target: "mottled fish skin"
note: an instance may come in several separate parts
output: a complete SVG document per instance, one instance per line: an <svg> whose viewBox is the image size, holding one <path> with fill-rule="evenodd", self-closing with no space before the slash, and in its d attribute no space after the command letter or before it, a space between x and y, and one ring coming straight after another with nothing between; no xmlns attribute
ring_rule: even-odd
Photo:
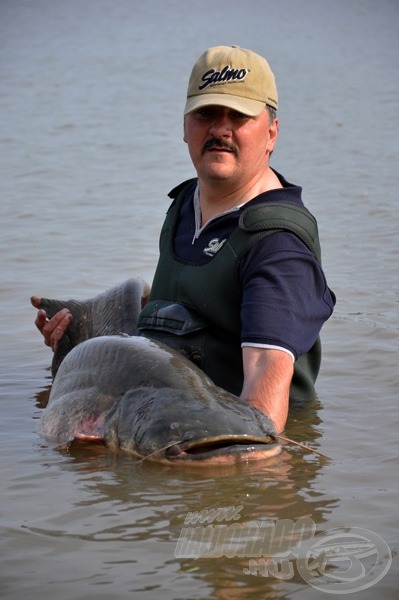
<svg viewBox="0 0 399 600"><path fill-rule="evenodd" d="M273 456L280 451L270 419L237 397L214 385L206 375L190 361L160 342L136 335L138 316L149 295L149 287L141 278L132 278L90 300L80 301L74 300L64 301L33 297L32 304L37 308L44 308L49 318L65 307L71 311L74 319L57 347L52 364L54 381L48 406L39 424L39 433L62 446L76 440L91 442L100 440L111 449L121 449L135 455L173 464L228 464Z"/></svg>
<svg viewBox="0 0 399 600"><path fill-rule="evenodd" d="M53 355L52 366L52 376L55 377L61 363L67 354L78 344L89 339L100 336L124 334L131 335L137 335L137 318L150 292L149 286L143 279L136 277L125 281L91 299L81 301L77 300L61 300L35 297L31 298L32 305L36 308L45 310L49 319L62 309L67 307L72 314L73 319L62 339L58 342L56 350Z"/></svg>
<svg viewBox="0 0 399 600"><path fill-rule="evenodd" d="M275 456L280 450L272 423L267 417L235 396L215 386L205 374L191 362L161 343L144 337L104 336L85 341L74 348L63 360L53 385L48 406L39 424L39 433L60 445L72 440L101 441L111 449L120 449L135 455L170 464L227 464Z"/></svg>

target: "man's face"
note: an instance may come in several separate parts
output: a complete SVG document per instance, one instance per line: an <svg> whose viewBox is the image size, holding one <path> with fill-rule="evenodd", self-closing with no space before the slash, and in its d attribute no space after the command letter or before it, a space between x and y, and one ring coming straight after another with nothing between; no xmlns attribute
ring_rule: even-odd
<svg viewBox="0 0 399 600"><path fill-rule="evenodd" d="M224 182L238 186L245 185L260 176L268 168L270 155L277 139L278 125L277 119L270 125L268 112L265 108L261 114L255 117L249 117L230 108L218 106L207 106L187 114L184 121L184 140L188 145L190 156L200 179L209 183Z"/></svg>

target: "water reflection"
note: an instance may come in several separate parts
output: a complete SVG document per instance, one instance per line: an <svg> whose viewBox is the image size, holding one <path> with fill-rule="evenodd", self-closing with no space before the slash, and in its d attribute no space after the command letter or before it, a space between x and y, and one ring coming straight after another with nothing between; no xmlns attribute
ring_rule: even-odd
<svg viewBox="0 0 399 600"><path fill-rule="evenodd" d="M41 389L35 393L34 397L35 401L36 407L40 409L45 409L48 403L51 391L52 386L50 382L44 389Z"/></svg>
<svg viewBox="0 0 399 600"><path fill-rule="evenodd" d="M97 542L114 552L114 547L120 549L114 559L120 564L123 560L120 548L129 548L130 555L145 552L148 545L155 542L162 555L156 556L151 551L151 565L154 572L160 573L165 565L178 564L178 577L194 579L213 592L207 596L223 599L258 598L276 598L276 589L287 584L301 586L305 584L296 570L294 560L284 562L281 572L275 571L273 576L267 573L268 555L262 555L264 577L260 569L257 577L248 573L249 556L232 556L223 545L211 547L216 556L198 557L192 550L199 547L195 535L203 535L206 527L209 541L209 530L218 526L228 529L231 521L207 522L204 516L213 509L235 507L237 511L238 532L229 531L228 548L243 546L242 531L254 523L261 528L273 521L277 523L284 519L296 523L310 517L319 532L332 509L339 501L318 490L317 481L327 462L322 457L286 443L280 455L269 460L226 467L172 467L146 461L140 462L125 453L111 452L101 444L73 444L67 452L55 453L63 459L56 462L56 468L73 476L79 489L78 499L61 514L39 527L31 527L32 532L78 539L87 543ZM310 405L292 407L286 431L287 436L316 448L320 445L321 403L316 401ZM44 407L48 398L49 388L36 393L37 406ZM279 540L288 550L295 540L288 527L285 540ZM188 514L202 511L203 521L191 522ZM199 527L197 534L192 533L195 527ZM183 546L186 552L180 553Z"/></svg>

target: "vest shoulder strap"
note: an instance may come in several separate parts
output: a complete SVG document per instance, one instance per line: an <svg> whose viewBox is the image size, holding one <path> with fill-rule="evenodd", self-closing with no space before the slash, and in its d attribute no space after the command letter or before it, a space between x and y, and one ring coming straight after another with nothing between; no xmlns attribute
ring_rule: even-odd
<svg viewBox="0 0 399 600"><path fill-rule="evenodd" d="M288 231L298 236L312 252L321 265L321 252L319 240L317 222L313 215L304 207L291 202L266 202L261 204L250 206L242 211L239 221L239 226L240 230L248 234L246 243L240 243L241 247L238 254L241 258L256 243L264 237L278 231Z"/></svg>

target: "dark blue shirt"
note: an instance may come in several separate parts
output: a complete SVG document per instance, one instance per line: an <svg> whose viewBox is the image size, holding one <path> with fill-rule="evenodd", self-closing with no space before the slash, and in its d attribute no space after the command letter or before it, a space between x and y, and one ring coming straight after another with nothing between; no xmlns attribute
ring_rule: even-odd
<svg viewBox="0 0 399 600"><path fill-rule="evenodd" d="M332 313L334 302L322 270L311 251L295 234L288 232L278 232L264 238L254 246L242 260L239 271L243 290L241 313L242 327L241 338L242 345L279 348L289 352L295 360L310 349L316 340L323 324ZM210 261L236 227L242 210L251 205L262 202L291 201L303 206L300 187L287 182L280 174L276 173L284 187L263 193L245 204L240 208L220 215L210 221L198 232L193 193L187 194L182 206L174 240L174 251L178 258L192 264L203 264Z"/></svg>

